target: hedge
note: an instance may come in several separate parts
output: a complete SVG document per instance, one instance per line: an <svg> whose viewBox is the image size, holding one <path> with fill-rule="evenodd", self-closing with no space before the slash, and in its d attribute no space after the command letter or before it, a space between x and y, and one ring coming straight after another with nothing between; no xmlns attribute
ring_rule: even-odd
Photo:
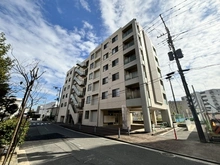
<svg viewBox="0 0 220 165"><path fill-rule="evenodd" d="M0 122L0 146L5 145L9 145L12 139L13 134L18 121L18 119L16 118L12 118L14 119L9 119L2 122ZM26 119L23 119L22 122L20 130L21 132L19 140L18 145L23 143L25 139L26 134L29 128L29 121L26 121Z"/></svg>

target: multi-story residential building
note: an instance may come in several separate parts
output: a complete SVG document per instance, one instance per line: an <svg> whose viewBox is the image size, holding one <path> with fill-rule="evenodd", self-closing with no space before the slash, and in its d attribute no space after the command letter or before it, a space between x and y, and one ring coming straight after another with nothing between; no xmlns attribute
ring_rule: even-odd
<svg viewBox="0 0 220 165"><path fill-rule="evenodd" d="M99 126L118 125L125 129L130 128L133 120L132 113L138 113L142 114L145 131L150 132L152 131L151 123L157 124L157 119L156 112L160 111L163 121L166 121L170 125L172 125L170 113L163 84L161 77L161 72L156 51L154 47L142 28L135 19L119 29L91 52L89 58L71 69L67 74L66 81L62 94L60 111L59 112L58 121L64 122L70 118L76 123L80 122L84 125Z"/></svg>
<svg viewBox="0 0 220 165"><path fill-rule="evenodd" d="M209 90L208 90L200 92L195 92L195 94L191 94L195 107L196 108L198 113L201 111L204 111L208 113L216 113L220 112L220 89L211 89ZM186 97L182 97L182 100L186 100ZM196 93L196 98L195 96Z"/></svg>

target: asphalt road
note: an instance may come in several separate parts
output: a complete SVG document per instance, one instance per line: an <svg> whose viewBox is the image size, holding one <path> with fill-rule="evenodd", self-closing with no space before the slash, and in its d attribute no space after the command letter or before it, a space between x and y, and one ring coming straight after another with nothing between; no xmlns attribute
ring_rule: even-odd
<svg viewBox="0 0 220 165"><path fill-rule="evenodd" d="M208 164L203 162L167 153L128 144L104 138L89 135L81 133L66 129L62 127L48 123L34 122L30 127L28 134L27 139L20 149L26 151L26 155L28 159L30 165L80 165L84 164L93 165L149 165L186 165ZM20 156L19 160L21 164L25 159Z"/></svg>

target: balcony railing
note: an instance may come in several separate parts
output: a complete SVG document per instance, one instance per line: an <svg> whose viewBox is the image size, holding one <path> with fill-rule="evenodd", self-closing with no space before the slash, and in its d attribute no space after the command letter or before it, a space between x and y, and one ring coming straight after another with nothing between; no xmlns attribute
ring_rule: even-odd
<svg viewBox="0 0 220 165"><path fill-rule="evenodd" d="M83 91L79 90L74 84L72 87L72 88L75 92L77 95L78 96L80 97L84 95Z"/></svg>
<svg viewBox="0 0 220 165"><path fill-rule="evenodd" d="M126 95L126 99L131 99L140 98L140 90L127 90Z"/></svg>
<svg viewBox="0 0 220 165"><path fill-rule="evenodd" d="M136 60L136 55L135 54L125 57L124 62L124 64L127 64L135 60Z"/></svg>
<svg viewBox="0 0 220 165"><path fill-rule="evenodd" d="M123 38L130 34L130 32L131 34L133 30L132 29L131 27L130 29L123 33Z"/></svg>
<svg viewBox="0 0 220 165"><path fill-rule="evenodd" d="M75 77L74 78L74 79L77 83L79 85L85 85L85 84L84 80L80 80L79 78Z"/></svg>
<svg viewBox="0 0 220 165"><path fill-rule="evenodd" d="M86 62L80 62L82 63L77 63L77 65L84 68L84 67L88 67L87 66Z"/></svg>
<svg viewBox="0 0 220 165"><path fill-rule="evenodd" d="M79 68L76 68L75 71L77 73L81 76L85 76L86 74L84 70L80 70Z"/></svg>
<svg viewBox="0 0 220 165"><path fill-rule="evenodd" d="M126 74L125 79L128 80L138 77L138 72L136 70L135 72L131 72L128 74Z"/></svg>
<svg viewBox="0 0 220 165"><path fill-rule="evenodd" d="M123 46L123 50L124 50L134 45L134 40L131 41Z"/></svg>

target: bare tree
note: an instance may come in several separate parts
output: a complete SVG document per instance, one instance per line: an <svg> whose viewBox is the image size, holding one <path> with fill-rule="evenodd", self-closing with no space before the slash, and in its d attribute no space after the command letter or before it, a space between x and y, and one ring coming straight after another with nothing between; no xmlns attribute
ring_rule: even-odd
<svg viewBox="0 0 220 165"><path fill-rule="evenodd" d="M5 165L11 153L12 150L13 152L13 148L16 147L17 143L18 140L17 140L19 132L20 132L22 121L25 109L27 103L30 98L31 93L34 86L34 83L42 76L44 72L40 73L39 72L39 62L29 64L28 66L22 66L18 60L18 59L15 58L15 61L13 69L23 78L23 81L20 82L20 84L24 84L25 86L25 90L21 105L20 110L19 108L18 122L16 126L15 130L13 134L12 139L9 146L4 160L2 165ZM31 68L31 69L27 71L27 68Z"/></svg>

